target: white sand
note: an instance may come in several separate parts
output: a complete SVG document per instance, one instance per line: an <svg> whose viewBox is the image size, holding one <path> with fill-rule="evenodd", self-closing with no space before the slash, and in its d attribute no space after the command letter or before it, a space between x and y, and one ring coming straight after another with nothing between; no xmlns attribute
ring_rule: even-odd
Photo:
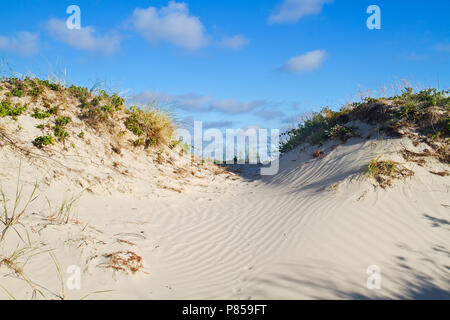
<svg viewBox="0 0 450 320"><path fill-rule="evenodd" d="M68 299L78 299L91 293L88 299L255 299L450 298L450 203L449 192L450 178L433 175L429 171L449 170L448 166L431 161L422 167L410 162L405 165L416 173L413 178L395 182L393 188L385 190L377 187L362 171L369 161L381 153L384 158L405 162L398 154L402 144L416 150L407 139L372 140L352 139L346 143L330 142L322 148L326 154L325 159L313 159L312 154L317 148L306 146L298 148L281 159L279 175L249 180L226 174L216 175L212 164L189 166L176 153L171 155L173 162L198 176L173 174L173 164L166 162L161 165L126 151L122 156L106 155L97 141L84 149L77 144L78 155L71 158L55 153L52 158L65 163L70 170L49 159L23 158L21 180L28 185L23 194L28 195L29 184L38 179L41 197L30 206L22 220L30 235L32 244L39 252L52 249L60 267L65 283L64 296ZM62 292L55 265L47 252L31 257L22 272L36 284L40 285L47 298L53 299ZM75 195L88 186L93 192L84 192L75 206L71 221L64 225L50 225L44 217L49 211L45 197L56 207L65 198ZM131 251L142 257L144 268L133 275L100 267L109 260L104 256L117 251ZM20 157L7 146L1 149L1 184L13 201ZM16 298L32 298L32 288L4 266L0 268L0 284ZM381 267L381 290L369 290L366 285L368 277L366 270L371 264ZM81 270L81 290L68 290L66 268L76 264ZM1 247L3 255L25 245L14 232L9 232ZM121 163L117 171L112 165L114 157L119 157ZM34 125L23 125L22 138ZM0 299L10 298L0 286ZM166 190L165 185L181 191Z"/></svg>

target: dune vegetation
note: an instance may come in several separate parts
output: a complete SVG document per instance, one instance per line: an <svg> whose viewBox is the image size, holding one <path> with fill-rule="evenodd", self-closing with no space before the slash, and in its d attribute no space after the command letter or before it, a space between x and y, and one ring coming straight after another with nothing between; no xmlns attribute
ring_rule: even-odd
<svg viewBox="0 0 450 320"><path fill-rule="evenodd" d="M65 142L70 135L69 130L73 122L71 117L74 115L99 133L107 133L113 136L124 145L147 148L171 144L175 126L169 114L160 109L151 106L144 108L133 106L128 109L125 105L125 100L116 93L111 94L101 89L90 89L74 85L68 86L36 78L28 78L20 79L11 77L2 79L0 83L0 96L4 96L0 102L0 117L9 117L16 120L19 115L28 115L43 122L37 126L42 130L42 135L35 137L33 143L38 149L60 142ZM125 129L133 134L126 142ZM80 138L84 137L84 132L80 132L76 135ZM15 102L19 97L21 102Z"/></svg>
<svg viewBox="0 0 450 320"><path fill-rule="evenodd" d="M377 126L380 130L391 136L397 136L414 132L420 135L420 139L433 147L441 160L448 164L450 160L448 154L443 146L448 147L450 132L450 98L448 90L425 89L416 93L410 88L406 88L402 94L386 98L366 98L362 101L343 106L339 111L334 111L326 107L320 111L314 113L296 127L283 134L287 137L280 147L281 153L286 153L303 143L309 143L315 145L320 145L329 140L338 139L344 142L352 137L358 136L358 128L347 124L352 121L359 121Z"/></svg>

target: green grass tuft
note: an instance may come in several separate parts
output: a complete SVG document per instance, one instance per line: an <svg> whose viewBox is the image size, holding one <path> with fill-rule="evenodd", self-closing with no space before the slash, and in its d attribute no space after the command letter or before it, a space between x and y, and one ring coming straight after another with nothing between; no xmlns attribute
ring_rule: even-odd
<svg viewBox="0 0 450 320"><path fill-rule="evenodd" d="M18 116L22 115L22 113L26 111L28 109L27 105L23 106L21 104L17 104L13 106L11 102L7 100L5 100L0 103L0 117L4 117L9 116L16 120Z"/></svg>
<svg viewBox="0 0 450 320"><path fill-rule="evenodd" d="M38 119L43 119L51 117L52 114L50 112L46 111L42 111L38 108L36 108L31 116L32 117Z"/></svg>
<svg viewBox="0 0 450 320"><path fill-rule="evenodd" d="M147 109L145 111L137 107L132 107L128 117L124 123L127 129L140 138L138 141L134 141L134 145L138 144L139 145L143 144L147 148L157 145L164 144L169 145L172 139L174 128L169 115L160 110Z"/></svg>
<svg viewBox="0 0 450 320"><path fill-rule="evenodd" d="M54 144L54 140L52 136L48 136L40 136L34 139L33 143L37 148L41 149L45 146L52 145Z"/></svg>

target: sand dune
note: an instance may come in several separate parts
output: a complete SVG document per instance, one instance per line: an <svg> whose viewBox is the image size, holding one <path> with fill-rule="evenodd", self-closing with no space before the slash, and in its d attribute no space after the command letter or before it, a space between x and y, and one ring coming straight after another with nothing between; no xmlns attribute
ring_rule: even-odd
<svg viewBox="0 0 450 320"><path fill-rule="evenodd" d="M64 290L66 298L76 299L98 291L108 290L88 297L94 299L280 299L331 298L449 298L450 254L448 247L450 232L448 192L450 178L429 174L430 168L413 165L415 176L404 181L398 181L392 189L384 190L375 187L362 170L369 160L378 154L382 143L383 156L395 158L401 145L409 143L407 139L367 140L354 138L344 144L328 143L322 148L326 155L324 159L314 159L311 155L315 148L308 146L298 148L281 158L279 174L271 177L232 180L213 175L207 177L207 188L192 188L180 193L168 190L164 198L150 192L145 196L116 192L83 194L76 208L76 223L43 226L39 215L26 216L24 221L34 230L33 240L42 244L44 248L52 248L63 271L71 264L83 268L81 290ZM43 254L33 258L25 269L33 280L55 292L61 291L55 267L47 255ZM129 250L142 257L144 268L132 275L101 267L108 253ZM12 277L3 277L2 284L15 296L26 298L32 293L25 283ZM369 290L366 285L368 275L366 271L371 264L381 267L382 285L381 290ZM61 198L61 183L53 183L42 190L52 202ZM33 171L24 162L22 170L27 173L27 180L32 181ZM10 175L7 181L12 191L14 182ZM431 163L433 169L443 164Z"/></svg>
<svg viewBox="0 0 450 320"><path fill-rule="evenodd" d="M258 176L258 167L244 165L225 168L190 156L178 148L164 144L154 148L144 148L126 124L131 115L123 106L100 105L100 100L121 101L116 97L103 94L96 96L81 88L45 88L41 97L7 97L0 123L0 181L10 219L15 204L20 219L9 228L3 228L0 243L0 298L87 299L279 299L450 298L450 215L448 161L448 146L421 138L413 131L396 138L381 135L377 126L358 122L359 132L343 142L331 138L319 148L302 143L280 158L280 171L274 176ZM408 174L386 187L368 176L367 167L371 159L389 159L401 164ZM48 147L37 148L31 143L39 134L56 134L59 119L50 114L41 119L29 115L43 105L50 113L49 101L60 108L58 116L71 116L70 125L59 127L68 134ZM387 121L386 116L394 102L385 100L382 104L367 104L352 111L356 119ZM445 115L431 105L419 119L432 124ZM370 287L372 276L368 270L380 270L381 287ZM23 109L12 110L18 101L29 106L27 113ZM334 115L349 122L349 114ZM422 153L420 161L409 156ZM441 161L431 154L440 151ZM5 219L5 210L2 206L0 218ZM35 80L28 80L31 86L37 85ZM33 195L34 182L38 188ZM42 81L39 86L50 86Z"/></svg>

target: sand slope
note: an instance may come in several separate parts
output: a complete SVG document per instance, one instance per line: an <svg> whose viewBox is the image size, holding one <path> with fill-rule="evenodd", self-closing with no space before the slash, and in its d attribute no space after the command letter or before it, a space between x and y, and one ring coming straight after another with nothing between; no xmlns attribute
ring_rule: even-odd
<svg viewBox="0 0 450 320"><path fill-rule="evenodd" d="M62 225L50 225L45 222L46 202L38 199L24 217L23 223L30 229L31 241L40 251L52 249L60 266L65 283L69 275L65 271L69 265L77 265L82 269L80 290L64 290L64 298L78 299L86 295L91 299L252 299L450 298L450 211L449 192L450 178L434 175L429 172L447 170L449 166L431 161L422 167L414 163L405 164L416 173L412 178L397 182L388 190L378 189L363 171L369 160L379 155L405 163L397 152L404 146L414 149L408 139L353 139L346 143L330 142L322 148L326 155L324 159L313 159L312 154L317 148L306 146L300 147L281 158L279 174L270 177L238 178L229 174L218 174L213 167L203 168L197 164L192 168L201 178L184 181L181 192L154 187L160 179L177 187L177 181L168 168L155 171L146 181L136 173L137 186L130 191L101 188L82 194L70 223ZM24 266L24 273L37 284L45 288L46 298L57 298L62 292L55 265L46 252L35 256ZM141 256L144 268L132 275L102 267L108 264L107 255L118 251L129 251ZM76 183L63 177L39 188L52 203L58 203L66 196L75 192ZM17 298L30 298L33 292L28 285L5 268L0 268L1 285ZM4 190L14 192L18 162L3 148L2 167L2 183ZM366 285L368 275L366 271L371 264L381 267L381 290L369 290ZM39 170L25 159L22 164L22 175L28 182L44 178ZM7 245L3 245L3 252L14 250L24 242L10 232ZM130 171L143 172L135 162L128 160L127 165ZM113 175L114 186L120 186L121 179ZM0 299L9 297L0 289ZM134 180L124 180L131 187Z"/></svg>

